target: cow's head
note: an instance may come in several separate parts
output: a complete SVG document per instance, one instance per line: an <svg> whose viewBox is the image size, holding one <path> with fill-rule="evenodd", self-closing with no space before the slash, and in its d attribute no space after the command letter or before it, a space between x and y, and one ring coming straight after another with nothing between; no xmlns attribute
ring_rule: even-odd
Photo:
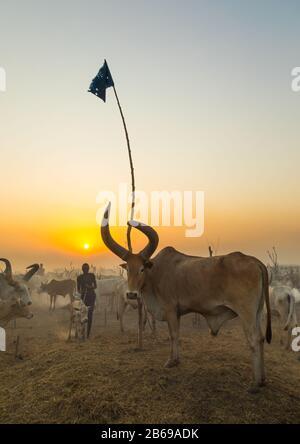
<svg viewBox="0 0 300 444"><path fill-rule="evenodd" d="M143 287L145 283L148 271L153 265L150 259L157 247L159 242L159 238L158 235L154 229L148 225L133 221L128 222L129 225L137 229L146 235L148 239L148 243L145 248L136 254L132 253L117 243L111 236L109 226L109 217L111 204L109 204L104 214L101 226L101 233L102 239L105 244L111 251L125 262L120 267L127 269L128 283L127 299L137 299L140 295Z"/></svg>
<svg viewBox="0 0 300 444"><path fill-rule="evenodd" d="M11 309L10 316L13 318L19 318L21 317L29 319L33 318L33 314L30 310L31 301L26 304L24 302L20 297L14 296L10 301Z"/></svg>
<svg viewBox="0 0 300 444"><path fill-rule="evenodd" d="M17 281L13 279L12 271L12 267L10 261L1 257L0 261L4 262L6 266L5 270L4 270L3 274L8 285L6 293L8 297L12 297L16 299L18 306L23 307L28 306L32 304L30 293L27 285L26 284L30 279L37 271L39 268L38 264L34 264L27 267L27 273L23 276L22 281Z"/></svg>

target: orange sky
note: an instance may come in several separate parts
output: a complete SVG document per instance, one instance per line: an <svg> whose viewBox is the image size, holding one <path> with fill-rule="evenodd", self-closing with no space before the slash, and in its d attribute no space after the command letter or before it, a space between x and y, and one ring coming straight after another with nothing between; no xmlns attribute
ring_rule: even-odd
<svg viewBox="0 0 300 444"><path fill-rule="evenodd" d="M49 3L46 10L42 2L6 3L1 10L0 43L0 64L7 73L7 92L0 92L1 202L0 236L1 256L10 258L17 269L34 262L44 262L47 268L66 266L72 261L77 266L84 260L105 264L120 262L104 251L96 221L98 192L105 190L116 191L119 183L130 181L127 153L122 125L112 90L107 91L106 104L86 91L105 57L108 61L127 120L135 166L137 188L149 193L154 190L205 191L205 234L200 238L186 239L182 228L159 228L160 247L170 244L188 253L207 255L208 243L219 243L219 253L237 250L256 255L266 262L266 250L276 245L281 263L300 263L300 233L299 140L300 94L291 91L291 69L299 64L299 9L293 4L273 4L271 17L263 3L235 4L234 11L223 3L216 8L210 1L197 2L192 0L190 9L184 3L164 2L132 2L131 6L120 1L112 2L92 1L90 8L83 2L76 2L71 9L65 1ZM117 239L126 241L123 227L114 231ZM135 240L136 248L142 247L142 236ZM85 242L91 246L87 251L83 247Z"/></svg>

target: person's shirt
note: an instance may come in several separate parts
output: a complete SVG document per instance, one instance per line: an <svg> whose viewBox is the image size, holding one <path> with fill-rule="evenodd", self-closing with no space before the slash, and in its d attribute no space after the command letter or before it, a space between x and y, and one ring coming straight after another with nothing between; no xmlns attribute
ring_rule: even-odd
<svg viewBox="0 0 300 444"><path fill-rule="evenodd" d="M80 294L83 295L90 293L94 293L94 291L97 287L96 279L94 274L92 273L83 273L77 277L77 289Z"/></svg>

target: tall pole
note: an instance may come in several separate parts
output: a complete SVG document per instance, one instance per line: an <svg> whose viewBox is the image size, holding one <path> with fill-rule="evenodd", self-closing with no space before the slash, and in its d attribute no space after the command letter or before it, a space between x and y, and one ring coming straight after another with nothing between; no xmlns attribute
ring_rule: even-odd
<svg viewBox="0 0 300 444"><path fill-rule="evenodd" d="M128 154L131 172L131 178L132 198L130 216L130 220L133 220L134 215L135 199L135 184L134 169L130 144L127 128L124 116L116 90L113 84L113 88L119 109L121 116L125 133L127 144ZM142 349L143 343L143 304L140 296L137 301L138 305L138 349ZM132 226L128 225L127 232L127 238L128 250L132 253L132 247L130 233L131 235L131 230Z"/></svg>
<svg viewBox="0 0 300 444"><path fill-rule="evenodd" d="M116 90L114 85L113 84L113 88L119 109L121 116L125 133L127 145L129 160L131 172L131 181L132 195L132 199L130 215L130 220L133 220L134 215L135 199L135 184L134 169L131 151L129 138L126 124L123 112L120 103ZM132 252L132 247L130 233L131 235L131 230L132 226L128 225L127 232L127 242L129 251Z"/></svg>

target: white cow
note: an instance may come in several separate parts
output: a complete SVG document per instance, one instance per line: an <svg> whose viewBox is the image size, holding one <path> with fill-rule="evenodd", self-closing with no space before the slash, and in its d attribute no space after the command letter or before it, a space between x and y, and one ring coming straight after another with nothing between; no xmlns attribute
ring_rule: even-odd
<svg viewBox="0 0 300 444"><path fill-rule="evenodd" d="M270 288L270 298L271 306L279 315L281 324L284 330L287 331L287 340L285 346L286 350L290 347L292 331L297 325L296 303L294 293L290 287L282 285Z"/></svg>
<svg viewBox="0 0 300 444"><path fill-rule="evenodd" d="M292 293L295 299L295 303L297 304L300 303L300 292L297 288L293 288L292 291Z"/></svg>
<svg viewBox="0 0 300 444"><path fill-rule="evenodd" d="M4 272L0 274L0 326L5 326L9 321L20 317L24 317L30 319L33 315L30 311L29 307L32 303L30 293L27 284L28 281L39 268L37 264L27 267L29 270L24 276L22 281L18 281L13 278L11 263L7 259L1 258L0 261L5 262L6 268Z"/></svg>
<svg viewBox="0 0 300 444"><path fill-rule="evenodd" d="M72 339L71 338L72 330L73 328L75 333L75 338L77 339L86 340L86 330L88 319L88 308L81 299L80 295L76 295L75 299L71 302L70 307L71 312L70 317L70 322L68 340Z"/></svg>

